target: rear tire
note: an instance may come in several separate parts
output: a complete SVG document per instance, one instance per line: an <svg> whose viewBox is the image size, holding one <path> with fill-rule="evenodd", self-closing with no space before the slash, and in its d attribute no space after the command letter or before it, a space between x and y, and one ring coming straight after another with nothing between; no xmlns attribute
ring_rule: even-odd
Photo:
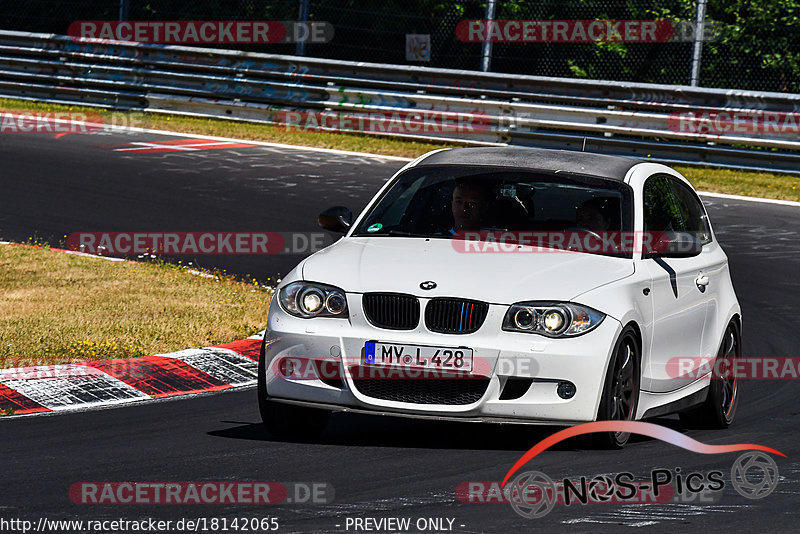
<svg viewBox="0 0 800 534"><path fill-rule="evenodd" d="M597 421L607 421L611 420L630 421L634 419L638 405L641 375L640 370L641 352L638 340L634 329L629 326L622 331L614 348L605 379L603 392L597 417ZM596 434L594 438L595 445L599 448L608 449L622 449L630 438L630 433L618 432L605 432Z"/></svg>
<svg viewBox="0 0 800 534"><path fill-rule="evenodd" d="M726 329L717 357L730 360L726 368L732 375L725 378L712 376L706 401L700 406L679 414L680 420L685 426L695 429L724 429L729 427L733 422L738 401L738 382L734 373L735 365L735 360L741 357L741 339L738 328L735 322L731 322ZM714 369L723 368L715 364Z"/></svg>
<svg viewBox="0 0 800 534"><path fill-rule="evenodd" d="M266 386L266 338L262 343L259 360L257 385L259 408L263 424L269 433L278 437L306 439L314 439L319 437L327 425L331 411L281 403L269 398Z"/></svg>

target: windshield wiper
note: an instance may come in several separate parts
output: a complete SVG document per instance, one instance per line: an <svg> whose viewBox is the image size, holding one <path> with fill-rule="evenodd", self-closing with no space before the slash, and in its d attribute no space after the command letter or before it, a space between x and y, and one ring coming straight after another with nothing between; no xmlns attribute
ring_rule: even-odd
<svg viewBox="0 0 800 534"><path fill-rule="evenodd" d="M398 236L411 237L423 237L427 238L432 236L425 234L410 232L405 231L401 230L391 229L387 231L387 233L382 235Z"/></svg>
<svg viewBox="0 0 800 534"><path fill-rule="evenodd" d="M376 233L363 233L354 234L353 237L381 237L392 236L411 237L430 238L443 237L429 234L417 233L394 229L391 229L384 232ZM446 237L450 237L449 235Z"/></svg>

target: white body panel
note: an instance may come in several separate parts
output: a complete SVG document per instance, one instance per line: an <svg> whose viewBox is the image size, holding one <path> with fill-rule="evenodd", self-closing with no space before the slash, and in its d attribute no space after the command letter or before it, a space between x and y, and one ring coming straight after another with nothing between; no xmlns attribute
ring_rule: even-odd
<svg viewBox="0 0 800 534"><path fill-rule="evenodd" d="M456 249L450 239L385 237L381 238L353 237L340 240L309 258L302 265L303 280L331 283L348 292L361 293L373 291L420 293L419 283L426 280L436 280L437 288L424 292L424 297L455 296L507 305L527 298L523 295L536 295L536 300L569 300L589 287L604 285L633 274L633 262L629 260L574 252L545 252L528 246L511 253L465 252Z"/></svg>
<svg viewBox="0 0 800 534"><path fill-rule="evenodd" d="M674 281L661 263L636 255L628 259L573 252L469 254L457 251L449 239L398 237L346 237L305 260L283 280L281 287L297 279L340 287L346 293L350 318L297 318L285 312L275 297L269 309L266 378L268 396L281 400L398 415L565 424L596 420L606 371L617 338L625 325L633 324L641 335L641 392L637 418L649 410L678 401L707 387L708 381L687 382L668 377L666 362L673 357L715 356L727 324L741 312L732 287L725 254L714 238L697 257L662 260L675 274ZM304 359L337 359L343 366L359 365L365 342L371 341L471 348L487 365L484 369L489 384L479 401L463 405L418 404L383 400L363 395L346 372L341 388L316 379L289 380L276 373L273 362L284 357ZM430 332L422 319L416 329L402 331L379 328L367 322L362 309L362 294L370 292L405 293L419 298L423 316L427 301L434 297L457 297L490 303L488 315L479 330L471 334L455 335ZM536 334L502 331L502 320L510 304L522 301L569 301L599 310L607 315L597 328L578 337L555 339ZM634 192L634 231L643 231L642 187L646 179L654 173L666 173L684 180L677 172L662 165L646 162L632 167L625 179ZM527 393L510 401L498 398L509 376L535 379ZM559 398L555 389L561 381L573 382L578 392L570 399ZM701 273L710 278L707 291L700 292L695 281ZM421 281L436 280L437 287L429 291L420 289Z"/></svg>

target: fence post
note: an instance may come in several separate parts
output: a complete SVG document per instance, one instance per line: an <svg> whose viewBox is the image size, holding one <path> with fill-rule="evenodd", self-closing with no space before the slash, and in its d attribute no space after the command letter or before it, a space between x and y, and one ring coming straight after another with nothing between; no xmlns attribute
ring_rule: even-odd
<svg viewBox="0 0 800 534"><path fill-rule="evenodd" d="M299 0L299 7L298 24L304 24L308 21L308 16L309 0ZM296 44L296 56L305 56L305 39L299 40ZM310 35L310 30L308 33L304 32L304 37Z"/></svg>
<svg viewBox="0 0 800 534"><path fill-rule="evenodd" d="M697 5L695 25L691 74L690 85L696 87L699 83L701 58L702 54L702 50L705 28L706 0L697 0Z"/></svg>
<svg viewBox="0 0 800 534"><path fill-rule="evenodd" d="M120 0L119 7L119 21L127 21L129 17L129 0Z"/></svg>
<svg viewBox="0 0 800 534"><path fill-rule="evenodd" d="M495 0L487 0L485 17L486 21L486 29L484 37L485 39L482 45L481 62L481 71L488 72L490 67L492 48L492 43L488 40L489 34L488 26L495 19Z"/></svg>

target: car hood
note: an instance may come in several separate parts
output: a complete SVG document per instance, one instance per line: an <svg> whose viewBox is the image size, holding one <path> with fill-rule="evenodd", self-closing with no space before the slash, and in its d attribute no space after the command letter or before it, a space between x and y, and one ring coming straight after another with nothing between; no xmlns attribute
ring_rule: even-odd
<svg viewBox="0 0 800 534"><path fill-rule="evenodd" d="M360 237L343 239L306 259L302 266L302 279L334 285L348 292L362 293L375 291L405 293L425 297L450 296L468 298L498 304L508 304L528 300L569 300L582 293L631 275L634 271L633 260L574 252L544 252L526 246L520 252L502 253L457 251L451 239L394 237ZM433 280L437 286L431 290L421 290L420 283Z"/></svg>

